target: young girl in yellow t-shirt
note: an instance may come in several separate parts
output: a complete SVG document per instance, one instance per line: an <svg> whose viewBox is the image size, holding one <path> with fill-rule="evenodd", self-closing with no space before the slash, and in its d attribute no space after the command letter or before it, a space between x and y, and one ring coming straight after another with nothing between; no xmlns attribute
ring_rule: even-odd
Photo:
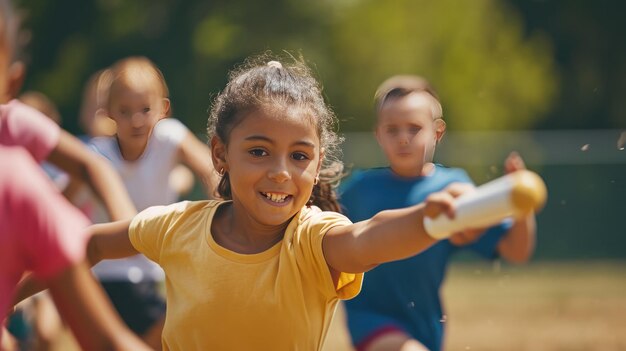
<svg viewBox="0 0 626 351"><path fill-rule="evenodd" d="M369 220L353 224L341 214L319 209L338 209L330 184L340 176L342 168L335 156L340 139L333 131L335 117L323 100L320 86L301 59L287 65L261 57L232 73L230 81L214 102L209 119L209 130L213 164L222 177L217 189L223 200L183 202L146 209L132 220L93 226L93 236L89 246L89 255L92 262L142 253L162 266L166 275L167 313L162 339L164 350L320 350L323 344L338 301L356 296L361 288L362 273L381 263L410 257L436 242L423 228L424 213L453 213L452 199L468 188L454 187L431 196L426 203L403 209L381 212Z"/></svg>

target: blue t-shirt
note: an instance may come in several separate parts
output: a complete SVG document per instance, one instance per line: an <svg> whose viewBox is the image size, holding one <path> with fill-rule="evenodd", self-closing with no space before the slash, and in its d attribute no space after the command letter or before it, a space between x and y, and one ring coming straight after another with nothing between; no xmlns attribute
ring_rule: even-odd
<svg viewBox="0 0 626 351"><path fill-rule="evenodd" d="M431 350L440 350L444 331L443 313L439 293L450 257L459 247L453 245L447 240L442 240L418 255L399 261L385 263L366 273L361 292L356 298L345 302L349 330L354 344L358 345L369 337L388 328L400 329L411 335ZM443 189L452 182L472 183L465 170L436 165L434 172L428 176L412 178L399 177L388 168L379 168L355 172L340 188L340 201L347 216L354 222L370 218L382 210L402 208L423 202L429 194ZM496 258L496 244L511 225L504 223L490 229L477 241L461 248L472 250L487 258Z"/></svg>

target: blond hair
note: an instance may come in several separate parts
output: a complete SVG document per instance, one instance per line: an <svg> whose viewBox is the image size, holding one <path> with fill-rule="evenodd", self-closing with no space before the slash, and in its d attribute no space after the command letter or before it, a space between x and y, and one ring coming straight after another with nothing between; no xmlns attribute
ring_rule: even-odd
<svg viewBox="0 0 626 351"><path fill-rule="evenodd" d="M164 98L169 97L169 91L162 73L154 63L146 57L140 56L132 56L120 60L113 64L111 68L111 80L109 92L118 84L125 85L131 87L148 87L155 88L158 95ZM108 104L110 104L110 93L107 99Z"/></svg>
<svg viewBox="0 0 626 351"><path fill-rule="evenodd" d="M105 117L98 114L105 106L108 100L108 93L112 80L112 74L110 69L102 69L92 74L89 78L83 90L82 104L80 110L79 122L83 130L91 136L114 135L116 130L114 122Z"/></svg>

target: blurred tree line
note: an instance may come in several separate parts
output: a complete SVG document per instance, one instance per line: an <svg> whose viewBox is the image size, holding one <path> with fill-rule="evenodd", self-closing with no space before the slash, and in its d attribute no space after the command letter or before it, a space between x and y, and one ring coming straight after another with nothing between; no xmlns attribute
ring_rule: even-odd
<svg viewBox="0 0 626 351"><path fill-rule="evenodd" d="M27 44L23 55L29 67L25 88L42 91L57 103L64 117L64 128L79 133L76 119L84 83L92 73L125 56L142 55L149 57L162 69L170 88L174 116L182 120L194 131L203 133L206 122L206 113L212 98L226 84L228 71L248 56L268 50L303 55L323 83L328 101L341 119L341 132L370 130L373 117L372 98L377 85L392 74L420 74L431 80L442 98L445 117L451 130L471 130L547 128L623 128L626 124L626 100L620 97L626 89L625 21L621 18L626 5L616 1L444 0L317 0L216 1L180 0L22 0L16 2L23 12Z"/></svg>

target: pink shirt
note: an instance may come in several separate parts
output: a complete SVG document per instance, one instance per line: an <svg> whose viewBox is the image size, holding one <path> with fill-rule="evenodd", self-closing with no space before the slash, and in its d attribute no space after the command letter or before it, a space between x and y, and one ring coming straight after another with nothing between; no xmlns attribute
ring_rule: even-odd
<svg viewBox="0 0 626 351"><path fill-rule="evenodd" d="M26 149L38 163L43 161L58 144L60 135L60 127L44 115L35 109L28 106L17 100L13 100L6 104L0 105L0 144L7 146L20 146Z"/></svg>
<svg viewBox="0 0 626 351"><path fill-rule="evenodd" d="M11 300L17 283L25 271L31 271L39 277L45 279L53 277L71 265L83 259L88 238L84 231L90 222L59 193L30 155L22 147L8 147L0 144L0 210L0 321L2 320Z"/></svg>

